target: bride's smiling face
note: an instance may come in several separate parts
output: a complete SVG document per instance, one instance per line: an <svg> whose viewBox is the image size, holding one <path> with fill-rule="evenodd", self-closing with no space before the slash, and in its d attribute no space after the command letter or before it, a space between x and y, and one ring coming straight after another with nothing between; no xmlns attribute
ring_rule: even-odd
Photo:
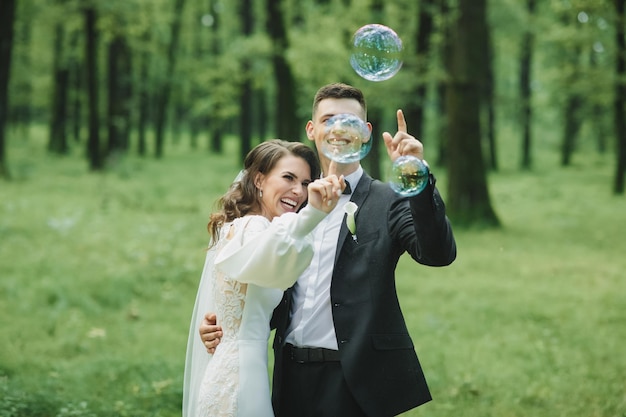
<svg viewBox="0 0 626 417"><path fill-rule="evenodd" d="M281 158L270 172L266 174L259 173L255 184L262 194L260 198L261 214L270 220L287 212L297 212L308 197L307 190L308 184L312 181L310 166L303 158L289 154Z"/></svg>

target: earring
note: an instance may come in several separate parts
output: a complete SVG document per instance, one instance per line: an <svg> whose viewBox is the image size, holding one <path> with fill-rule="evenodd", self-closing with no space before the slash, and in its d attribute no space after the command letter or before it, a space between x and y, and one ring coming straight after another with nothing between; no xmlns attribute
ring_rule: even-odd
<svg viewBox="0 0 626 417"><path fill-rule="evenodd" d="M259 190L259 197L262 198L263 197L263 193L262 190Z"/></svg>

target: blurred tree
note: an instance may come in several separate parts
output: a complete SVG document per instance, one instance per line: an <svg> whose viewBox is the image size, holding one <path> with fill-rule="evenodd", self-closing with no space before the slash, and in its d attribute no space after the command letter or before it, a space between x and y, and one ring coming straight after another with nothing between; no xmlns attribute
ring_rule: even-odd
<svg viewBox="0 0 626 417"><path fill-rule="evenodd" d="M486 21L481 27L483 34L481 37L485 43L483 46L484 54L483 58L485 61L485 77L482 86L482 98L484 105L483 112L484 121L486 146L488 159L488 167L494 171L498 169L496 134L496 107L494 102L495 98L495 85L496 83L494 71L494 50L491 37L491 32Z"/></svg>
<svg viewBox="0 0 626 417"><path fill-rule="evenodd" d="M607 45L614 45L610 28L610 22L614 22L614 12L608 0L587 0L537 2L534 21L542 36L535 38L535 53L537 65L534 70L533 89L537 98L541 100L546 99L538 112L537 102L533 106L533 119L535 126L550 119L553 126L559 126L560 154L560 164L564 167L570 166L578 149L586 150L586 141L593 140L595 146L598 142L599 126L609 124L606 115L611 102L614 85L610 77L606 77L606 69L613 60L613 47L609 53ZM593 60L589 59L589 50L593 50ZM603 108L602 113L597 111L598 106Z"/></svg>
<svg viewBox="0 0 626 417"><path fill-rule="evenodd" d="M191 59L196 62L202 62L207 52L206 44L208 39L206 26L212 24L212 16L205 14L207 2L192 2L190 8L192 12L192 25L199 25L198 30L192 31L191 38ZM189 77L192 85L187 92L188 96L184 100L192 109L190 117L189 129L190 133L190 145L192 149L198 149L198 137L201 132L207 128L207 115L199 112L192 106L201 100L205 90L199 87L195 87L198 77L191 73Z"/></svg>
<svg viewBox="0 0 626 417"><path fill-rule="evenodd" d="M140 39L143 46L138 55L139 65L139 77L136 90L138 95L138 104L137 127L138 138L137 151L140 156L145 156L147 152L147 132L150 115L150 103L153 92L150 88L149 70L151 59L147 46L150 40L150 31L145 27Z"/></svg>
<svg viewBox="0 0 626 417"><path fill-rule="evenodd" d="M108 50L108 106L107 123L108 131L107 156L112 156L117 153L124 153L129 149L130 120L131 111L132 83L131 52L126 37L119 28L124 26L123 22L118 21L114 26L116 31L109 43ZM116 19L123 19L119 14Z"/></svg>
<svg viewBox="0 0 626 417"><path fill-rule="evenodd" d="M616 83L614 105L615 134L617 141L617 159L614 186L614 194L624 194L626 170L626 124L625 120L626 112L626 49L625 28L626 20L624 0L614 0L617 24L615 33L616 51Z"/></svg>
<svg viewBox="0 0 626 417"><path fill-rule="evenodd" d="M34 120L33 107L33 83L29 75L33 69L33 61L32 56L33 52L37 47L33 38L33 19L16 19L14 25L14 34L13 45L20 45L20 49L13 48L12 57L12 63L13 67L20 68L20 72L13 72L11 78L12 90L12 97L10 111L11 126L20 128L20 136L25 139L29 137L30 127ZM33 0L17 2L16 5L15 15L24 14L33 16L37 15L40 6Z"/></svg>
<svg viewBox="0 0 626 417"><path fill-rule="evenodd" d="M594 100L590 105L592 118L594 121L597 140L596 141L597 150L601 154L606 153L608 146L608 140L611 136L609 126L606 122L607 119L604 105L598 100ZM598 52L593 48L591 47L589 57L589 64L592 73L597 73L604 72L603 63L600 61Z"/></svg>
<svg viewBox="0 0 626 417"><path fill-rule="evenodd" d="M96 171L104 169L104 159L100 147L100 117L99 112L98 73L98 65L97 61L98 45L97 12L93 5L86 3L83 11L85 20L85 33L86 39L85 46L86 74L86 80L88 107L88 130L87 153L90 169Z"/></svg>
<svg viewBox="0 0 626 417"><path fill-rule="evenodd" d="M447 60L449 66L448 70L450 79L447 88L449 123L448 127L449 137L448 158L447 162L449 191L448 202L448 210L455 223L464 226L480 225L491 226L499 226L499 221L491 205L487 185L485 167L481 145L481 127L480 116L487 60L483 54L487 40L486 15L486 0L458 0L458 9L451 11L457 16L451 30L450 56Z"/></svg>
<svg viewBox="0 0 626 417"><path fill-rule="evenodd" d="M287 140L293 140L298 141L301 136L302 128L297 115L297 102L296 98L297 90L294 76L289 63L286 58L286 53L289 47L289 42L283 16L283 0L266 0L266 28L273 46L271 58L275 76L276 92L275 100L276 104L274 116L275 122L276 137Z"/></svg>
<svg viewBox="0 0 626 417"><path fill-rule="evenodd" d="M217 153L221 153L223 149L224 124L223 119L219 116L222 108L222 104L219 100L215 100L212 113L209 117L210 135L210 151ZM209 10L213 10L213 18L211 38L211 53L212 59L217 60L222 52L220 33L222 16L217 7L217 0L209 0L210 5Z"/></svg>
<svg viewBox="0 0 626 417"><path fill-rule="evenodd" d="M13 31L15 11L15 0L2 0L0 3L0 177L9 179L10 175L7 158L5 133L7 124L9 108L9 100L8 93L11 65L11 60L13 41Z"/></svg>
<svg viewBox="0 0 626 417"><path fill-rule="evenodd" d="M59 149L75 144L89 114L88 139L90 166L94 164L96 152L118 147L137 136L139 153L146 153L154 126L158 153L178 134L207 132L210 150L221 153L225 139L254 143L257 133L262 139L268 134L298 141L302 136L302 122L310 113L310 97L320 85L341 80L356 85L366 93L376 140L382 131L394 129L393 109L404 108L412 134L420 138L437 138L437 144L428 143L428 158L432 165L444 162L452 148L448 102L446 98L449 39L446 32L457 10L447 13L447 5L456 5L456 1L436 0L387 2L380 0L244 0L235 2L203 0L188 8L182 0L113 0L104 3L91 0L62 0L67 9L59 20L59 1L25 0L17 4L13 43L12 75L8 93L11 127L30 117L32 125L50 120L48 134L66 141ZM614 105L615 81L605 73L616 57L614 0L533 1L537 10L529 22L530 1L507 0L491 4L489 19L494 36L480 34L469 47L477 49L477 58L496 63L471 74L479 85L480 131L485 166L497 168L495 134L518 128L520 113L533 116L533 128L544 133L538 146L523 138L518 161L531 160L532 147L561 145L563 156L572 159L577 141L584 150L592 139L593 149L615 151L609 145L609 106ZM368 82L358 76L349 65L350 37L359 26L375 22L392 27L402 38L407 52L403 69L393 79L380 83ZM76 5L93 5L98 18L94 29L106 50L85 35L86 16ZM524 32L532 25L532 59L523 64ZM380 150L377 146L363 164L376 176ZM132 91L122 87L125 72L132 74ZM530 135L530 121L523 123L522 135ZM107 124L97 120L99 106L106 117ZM124 130L132 128L132 135L123 140ZM108 142L103 144L98 136L108 134ZM472 114L475 101L465 108ZM60 20L64 33L54 27ZM254 29L245 31L240 22ZM24 138L23 132L10 131ZM93 41L96 51L87 45Z"/></svg>
<svg viewBox="0 0 626 417"><path fill-rule="evenodd" d="M521 120L522 136L521 168L527 170L531 168L532 164L532 156L531 152L532 146L532 102L531 78L534 34L532 21L535 11L535 0L526 0L527 24L523 36L521 48L520 65L520 79L519 83L520 89Z"/></svg>
<svg viewBox="0 0 626 417"><path fill-rule="evenodd" d="M417 29L415 36L414 52L417 63L415 76L418 80L412 95L413 99L408 102L405 111L408 120L411 120L411 128L413 136L424 142L423 129L427 90L427 73L429 69L430 53L430 39L434 29L434 15L437 11L436 6L436 0L425 0L420 3L418 8Z"/></svg>
<svg viewBox="0 0 626 417"><path fill-rule="evenodd" d="M368 118L372 125L372 141L382 137L384 129L385 104L377 100L373 100L371 96L368 100ZM383 179L381 165L381 155L383 146L372 146L368 157L362 161L364 167L373 178ZM369 11L370 18L369 21L374 22L386 22L386 15L385 4L383 0L372 0L370 4ZM396 124L392 133L393 135L397 130L397 122ZM409 126L413 131L413 123Z"/></svg>
<svg viewBox="0 0 626 417"><path fill-rule="evenodd" d="M170 33L169 42L167 50L166 67L160 88L157 93L156 98L155 131L155 156L160 159L163 155L164 145L164 129L167 116L167 112L170 101L170 95L172 87L172 76L173 78L176 59L176 52L179 46L181 23L185 0L175 0L170 29Z"/></svg>
<svg viewBox="0 0 626 417"><path fill-rule="evenodd" d="M155 87L156 83L154 74L158 65L157 52L161 50L161 45L155 45L160 30L155 23L159 9L160 4L153 2L139 2L141 7L131 31L134 35L131 40L131 52L134 57L135 64L133 67L136 71L136 79L133 91L135 101L137 108L136 121L137 143L137 153L142 157L148 154L148 130L154 117L153 111L157 91Z"/></svg>
<svg viewBox="0 0 626 417"><path fill-rule="evenodd" d="M561 166L569 166L576 146L576 139L579 133L582 123L582 113L583 97L574 86L582 76L582 72L579 66L579 61L581 58L581 49L578 45L570 44L570 48L565 53L567 57L568 67L569 71L565 75L568 81L567 83L571 87L564 90L565 100L565 104L562 109L564 124L562 133L561 150Z"/></svg>
<svg viewBox="0 0 626 417"><path fill-rule="evenodd" d="M70 72L65 59L65 44L66 30L63 21L57 21L55 25L54 34L53 59L53 80L54 78L51 106L51 114L49 131L48 150L53 153L63 155L68 153L69 151L66 129L68 109L68 93L70 90L69 80Z"/></svg>
<svg viewBox="0 0 626 417"><path fill-rule="evenodd" d="M243 75L239 98L240 116L240 160L243 161L245 157L252 147L253 109L252 110L253 99L251 74L252 64L250 57L247 55L241 58L241 71ZM239 13L241 20L241 32L244 38L250 38L253 34L252 0L240 0L239 5L240 6Z"/></svg>
<svg viewBox="0 0 626 417"><path fill-rule="evenodd" d="M435 103L438 117L437 122L438 122L436 134L438 146L437 151L437 165L444 167L447 163L448 133L448 126L447 91L448 76L447 72L450 68L451 48L451 29L453 20L448 5L448 0L436 0L438 9L439 19L437 30L439 41L437 50L439 58L442 64L445 74L439 77L435 81Z"/></svg>
<svg viewBox="0 0 626 417"><path fill-rule="evenodd" d="M74 27L70 36L70 53L68 65L70 74L70 90L69 97L70 105L70 119L73 141L79 144L81 140L81 130L83 123L84 84L85 78L85 70L84 59L82 59L82 55L78 52L82 38L83 32Z"/></svg>

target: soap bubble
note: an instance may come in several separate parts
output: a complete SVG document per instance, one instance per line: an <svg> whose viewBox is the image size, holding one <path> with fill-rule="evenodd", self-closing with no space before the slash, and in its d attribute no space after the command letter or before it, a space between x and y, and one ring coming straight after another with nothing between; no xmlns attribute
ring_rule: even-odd
<svg viewBox="0 0 626 417"><path fill-rule="evenodd" d="M391 166L389 177L389 183L392 189L397 193L406 197L415 196L424 190L428 183L429 175L429 168L423 161L413 156L400 156Z"/></svg>
<svg viewBox="0 0 626 417"><path fill-rule="evenodd" d="M402 48L402 42L398 35L391 29L383 25L377 24L370 24L364 26L357 30L353 36L352 43L352 51L350 59L351 65L358 75L369 81L384 81L394 76L400 69L402 65L402 60L401 56Z"/></svg>
<svg viewBox="0 0 626 417"><path fill-rule="evenodd" d="M349 163L358 161L365 157L370 151L372 144L370 137L370 132L366 123L358 117L352 114L338 114L329 118L325 123L325 134L321 146L321 150L324 155L333 160L340 163Z"/></svg>

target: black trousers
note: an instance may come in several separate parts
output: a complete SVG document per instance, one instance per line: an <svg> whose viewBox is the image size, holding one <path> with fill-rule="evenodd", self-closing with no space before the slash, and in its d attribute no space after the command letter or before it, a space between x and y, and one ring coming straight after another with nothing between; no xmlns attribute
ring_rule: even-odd
<svg viewBox="0 0 626 417"><path fill-rule="evenodd" d="M283 358L283 374L279 409L275 411L276 417L366 417L349 390L342 372L340 361L316 361L300 363L292 359L289 349L284 349Z"/></svg>

